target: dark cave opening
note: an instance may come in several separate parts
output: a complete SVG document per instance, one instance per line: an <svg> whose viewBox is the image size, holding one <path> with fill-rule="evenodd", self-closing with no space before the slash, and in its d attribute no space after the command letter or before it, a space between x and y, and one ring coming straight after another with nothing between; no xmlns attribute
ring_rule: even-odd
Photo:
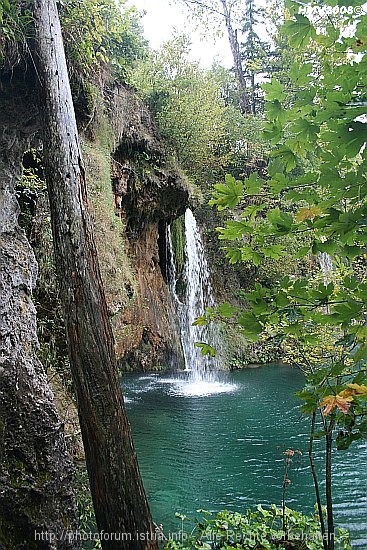
<svg viewBox="0 0 367 550"><path fill-rule="evenodd" d="M169 266L171 262L171 256L167 236L167 222L163 220L159 220L158 225L158 243L159 259L159 263L160 269L164 280L167 285L170 281L170 273Z"/></svg>

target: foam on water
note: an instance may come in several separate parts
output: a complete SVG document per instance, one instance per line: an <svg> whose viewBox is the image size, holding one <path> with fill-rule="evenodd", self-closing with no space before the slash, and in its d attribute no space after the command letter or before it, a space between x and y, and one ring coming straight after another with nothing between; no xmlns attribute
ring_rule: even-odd
<svg viewBox="0 0 367 550"><path fill-rule="evenodd" d="M125 395L123 399L125 404L127 404L135 402L135 398L127 397Z"/></svg>
<svg viewBox="0 0 367 550"><path fill-rule="evenodd" d="M193 381L190 380L186 381L180 381L180 383L174 385L172 389L172 393L179 396L190 397L207 397L213 395L224 393L228 393L236 391L237 387L235 384L224 383L217 381Z"/></svg>
<svg viewBox="0 0 367 550"><path fill-rule="evenodd" d="M150 379L150 384L144 388L144 392L154 388L154 382L160 385L167 385L172 386L167 390L170 395L186 397L204 397L224 393L228 393L236 391L237 385L232 383L228 383L220 380L216 377L212 379L188 378L182 378L175 376L175 377L152 379ZM140 388L136 393L143 393ZM142 380L141 376L138 380Z"/></svg>

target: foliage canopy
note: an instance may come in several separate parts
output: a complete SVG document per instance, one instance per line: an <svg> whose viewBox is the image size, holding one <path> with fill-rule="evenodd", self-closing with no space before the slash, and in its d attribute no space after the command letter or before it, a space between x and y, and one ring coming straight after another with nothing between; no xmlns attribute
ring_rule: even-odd
<svg viewBox="0 0 367 550"><path fill-rule="evenodd" d="M255 340L266 331L282 341L289 361L300 366L307 376L307 385L298 395L304 402L303 411L311 414L310 457L318 499L320 522L324 531L318 485L313 465L312 443L314 438L326 436L325 468L328 533L323 547L332 550L334 529L331 492L331 453L334 430L337 430L337 448L346 450L353 441L367 437L367 330L365 324L367 309L366 251L367 237L367 219L366 126L367 104L365 91L367 16L360 10L338 10L335 20L313 11L309 18L299 12L299 3L288 1L289 17L282 29L298 61L289 68L289 83L274 79L264 85L266 121L264 135L272 146L267 176L264 180L254 173L243 181L228 175L225 182L216 185L211 203L221 210L230 209L235 210L235 217L219 229L219 238L232 242L226 253L232 263L250 261L259 266L267 257L279 262L286 256L285 237L303 235L304 241L297 254L298 259L311 254L322 259L324 254L332 254L335 267L321 276L284 277L271 289L257 283L254 289L246 294L248 310L236 312L238 325L247 336ZM322 429L317 436L315 419L319 411Z"/></svg>
<svg viewBox="0 0 367 550"><path fill-rule="evenodd" d="M114 77L125 80L129 78L131 69L136 60L145 55L147 44L143 37L139 14L135 7L128 7L125 0L61 0L58 4L70 75L85 79L91 79L92 74L97 75L106 70ZM26 40L34 34L33 18L29 3L12 0L0 0L0 64L5 62L7 66L13 67L20 63L22 58L27 56L29 52L26 46Z"/></svg>

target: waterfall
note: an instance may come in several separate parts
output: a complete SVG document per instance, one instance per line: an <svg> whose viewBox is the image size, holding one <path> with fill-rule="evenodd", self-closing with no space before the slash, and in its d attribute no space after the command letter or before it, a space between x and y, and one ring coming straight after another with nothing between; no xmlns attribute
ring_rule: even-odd
<svg viewBox="0 0 367 550"><path fill-rule="evenodd" d="M318 259L321 271L322 271L324 278L324 284L327 285L330 281L330 277L333 272L334 267L333 266L333 261L331 256L326 252L319 252L318 255Z"/></svg>
<svg viewBox="0 0 367 550"><path fill-rule="evenodd" d="M186 260L183 272L185 287L184 297L179 298L176 289L177 276L174 261L174 253L172 245L171 231L169 226L167 233L167 240L169 248L170 265L168 271L173 296L178 308L180 322L181 340L185 361L186 370L190 371L190 377L194 382L209 381L213 379L213 370L217 365L217 358L202 356L200 348L195 346L195 342L206 342L217 349L219 342L218 330L209 326L193 326L194 319L203 315L207 307L213 307L215 303L210 282L210 275L200 231L192 211L187 209L185 215L185 254Z"/></svg>
<svg viewBox="0 0 367 550"><path fill-rule="evenodd" d="M175 264L175 259L172 238L171 227L169 224L167 227L167 240L166 238L167 246L167 255L166 253L167 261L167 272L168 280L171 291L174 301L178 306L180 312L183 305L178 295L176 290L177 276Z"/></svg>

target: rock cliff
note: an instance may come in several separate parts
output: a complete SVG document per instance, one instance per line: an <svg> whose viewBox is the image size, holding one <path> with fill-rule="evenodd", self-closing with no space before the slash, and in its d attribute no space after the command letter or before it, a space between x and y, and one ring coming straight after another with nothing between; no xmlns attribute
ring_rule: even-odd
<svg viewBox="0 0 367 550"><path fill-rule="evenodd" d="M167 160L164 145L149 112L129 88L119 86L106 92L106 98L112 135L110 180L106 183L107 173L101 175L102 182L96 191L96 181L91 181L96 171L87 169L98 141L90 143L86 157L87 173L95 216L97 243L108 302L110 309L116 342L116 350L121 367L125 370L146 370L160 368L183 367L183 357L177 324L178 320L170 292L165 279L166 271L166 225L185 212L189 198L189 192L186 180L179 168ZM114 208L120 225L113 224L112 234L107 239L106 230L106 221ZM121 255L126 256L117 278L121 281L120 288L111 264L121 262ZM108 249L117 234L121 236L120 244L116 243L113 253L108 256ZM103 208L100 201L101 189L107 199ZM94 158L94 164L99 161Z"/></svg>
<svg viewBox="0 0 367 550"><path fill-rule="evenodd" d="M33 252L24 232L18 225L19 207L15 197L15 186L20 177L22 158L37 130L37 105L33 104L32 88L17 80L19 72L1 74L0 99L0 217L0 281L1 285L0 310L0 430L1 438L0 469L0 548L5 550L36 549L55 549L56 543L45 537L46 532L61 540L56 545L60 549L78 548L78 543L60 539L66 531L76 529L76 511L71 488L71 465L66 448L63 429L43 367L37 357L38 343L36 332L36 313L32 300L32 291L36 283L37 267Z"/></svg>
<svg viewBox="0 0 367 550"><path fill-rule="evenodd" d="M49 373L40 362L37 335L37 313L32 300L32 294L37 283L37 262L24 230L19 225L19 205L16 198L16 186L20 179L26 151L33 147L42 158L42 147L38 134L40 122L37 92L39 83L32 62L27 63L18 58L9 68L0 68L0 346L0 429L1 439L0 462L0 550L43 549L52 550L77 549L80 543L67 537L67 532L76 531L78 524L76 508L72 487L72 466L65 442L64 428L48 378ZM94 220L100 260L111 319L114 329L117 353L122 367L129 370L183 365L181 346L176 328L177 319L165 278L166 268L166 225L185 211L189 195L185 180L178 168L167 161L164 147L149 113L129 89L122 85L105 91L95 122L87 118L89 128L84 133L84 151L90 203ZM56 327L62 337L61 318L55 319L55 309L50 309L50 331ZM51 240L42 240L42 229L37 228L38 241L43 248L49 246L46 257L52 259ZM56 281L48 280L48 284L57 296ZM38 297L47 296L47 290L38 288ZM35 217L47 221L47 215ZM48 202L39 199L39 206Z"/></svg>
<svg viewBox="0 0 367 550"><path fill-rule="evenodd" d="M19 225L19 209L15 188L21 176L24 153L32 146L41 149L38 138L39 118L32 71L23 76L21 66L12 71L0 73L0 204L0 279L1 283L0 360L0 431L2 439L0 458L0 549L69 549L78 547L79 543L62 536L68 531L77 529L77 517L71 482L72 468L65 442L64 429L45 370L38 358L36 311L31 296L37 281L37 262L24 231ZM179 169L167 161L164 147L149 113L129 88L117 86L105 94L103 109L89 137L84 137L84 152L90 204L94 221L100 261L120 366L127 371L184 366L175 310L166 281L166 225L185 211L189 196L187 184ZM42 238L42 228L37 227L37 246L48 247L46 257L52 259L52 240ZM58 538L57 544L41 533L47 532ZM38 297L48 297L44 289L38 289ZM35 218L48 222L46 213ZM51 280L46 283L56 288L57 282ZM43 209L48 201L38 200Z"/></svg>

